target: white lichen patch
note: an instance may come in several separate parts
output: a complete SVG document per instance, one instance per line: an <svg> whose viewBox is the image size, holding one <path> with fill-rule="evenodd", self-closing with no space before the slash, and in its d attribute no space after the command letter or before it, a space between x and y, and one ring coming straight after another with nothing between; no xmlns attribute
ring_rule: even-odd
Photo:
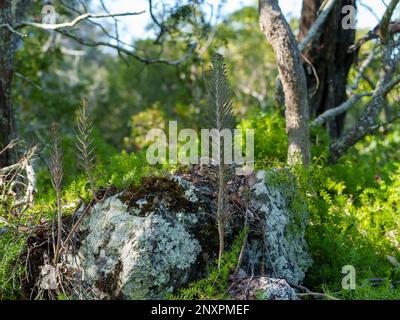
<svg viewBox="0 0 400 320"><path fill-rule="evenodd" d="M182 219L172 219L172 215L167 212L162 213L151 213L145 217L141 217L130 214L126 205L115 196L95 205L81 227L89 233L79 249L80 269L84 269L83 280L90 286L96 286L103 296L108 297L115 295L131 299L138 299L161 298L173 289L176 285L185 283L191 268L201 250L199 242L193 238L181 221L189 221L183 217L185 213L181 213Z"/></svg>
<svg viewBox="0 0 400 320"><path fill-rule="evenodd" d="M297 296L295 292L284 279L274 279L262 277L258 283L259 299L266 300L298 300Z"/></svg>
<svg viewBox="0 0 400 320"><path fill-rule="evenodd" d="M296 190L295 186L289 183L275 183L273 178L276 173L259 171L256 175L256 183L252 186L252 191L254 195L252 199L252 205L262 214L264 227L264 234L263 243L253 243L248 250L248 256L250 261L259 261L260 256L264 262L266 270L275 278L282 278L292 283L297 284L301 282L305 276L305 272L312 262L308 253L305 239L306 213L306 206L301 207L301 212L295 212L290 206L290 199L294 197ZM260 254L260 250L265 251ZM256 253L257 257L253 257Z"/></svg>
<svg viewBox="0 0 400 320"><path fill-rule="evenodd" d="M199 200L196 194L197 192L195 187L187 180L186 180L179 176L173 176L171 179L179 184L184 190L184 195L186 199L194 203L199 201Z"/></svg>

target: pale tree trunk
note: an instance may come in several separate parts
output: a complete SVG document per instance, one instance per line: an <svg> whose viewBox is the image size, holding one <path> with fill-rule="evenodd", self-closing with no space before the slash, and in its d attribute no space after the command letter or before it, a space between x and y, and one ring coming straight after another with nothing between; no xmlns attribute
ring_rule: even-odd
<svg viewBox="0 0 400 320"><path fill-rule="evenodd" d="M290 27L282 13L277 0L259 0L260 25L263 32L272 47L275 54L285 99L285 113L289 147L288 148L288 163L292 165L300 162L305 165L309 165L311 161L310 150L309 123L309 106L306 77L300 57L297 41Z"/></svg>

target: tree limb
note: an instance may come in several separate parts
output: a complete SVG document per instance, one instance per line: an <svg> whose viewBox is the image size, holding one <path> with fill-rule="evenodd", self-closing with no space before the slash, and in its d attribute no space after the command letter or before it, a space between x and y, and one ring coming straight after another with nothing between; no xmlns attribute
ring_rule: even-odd
<svg viewBox="0 0 400 320"><path fill-rule="evenodd" d="M26 37L26 34L24 34L20 32L13 28L10 24L6 23L2 23L4 24L0 24L0 28L7 28L13 33L17 34L17 35L22 37Z"/></svg>
<svg viewBox="0 0 400 320"><path fill-rule="evenodd" d="M387 44L389 40L390 32L389 27L391 19L396 8L399 3L400 0L392 0L388 6L386 11L385 12L381 22L379 26L381 40L383 44Z"/></svg>
<svg viewBox="0 0 400 320"><path fill-rule="evenodd" d="M346 101L340 105L334 108L330 109L326 111L320 115L311 123L311 127L315 127L323 125L326 121L339 115L345 112L346 111L362 98L368 96L372 96L372 93L361 93L363 94L358 94L354 95L351 97Z"/></svg>
<svg viewBox="0 0 400 320"><path fill-rule="evenodd" d="M44 24L33 22L22 22L16 25L14 29L20 29L24 27L29 26L46 30L56 30L68 27L73 27L77 25L81 22L91 18L92 19L106 18L122 16L128 16L139 15L145 13L145 10L140 12L133 12L117 13L113 14L109 13L96 14L88 13L83 14L75 18L73 21L64 23L56 24Z"/></svg>
<svg viewBox="0 0 400 320"><path fill-rule="evenodd" d="M377 118L385 103L386 95L400 83L400 75L390 81L386 79L392 76L384 71L381 75L380 80L370 102L369 102L360 118L354 127L345 132L344 135L331 145L330 150L330 161L335 162L352 146L362 139L376 127Z"/></svg>
<svg viewBox="0 0 400 320"><path fill-rule="evenodd" d="M312 26L307 34L307 35L299 45L299 49L300 53L304 51L308 44L312 42L320 33L322 31L321 29L324 24L337 1L338 0L328 0L328 1L323 7L318 17Z"/></svg>
<svg viewBox="0 0 400 320"><path fill-rule="evenodd" d="M356 43L349 47L348 52L349 53L355 52L356 51L363 45L369 41L374 39L378 39L380 37L381 33L381 28L379 24L375 27L375 28L370 31L369 31L367 35L359 39ZM387 29L390 36L392 36L398 33L400 33L400 21L391 21L393 22L389 22Z"/></svg>
<svg viewBox="0 0 400 320"><path fill-rule="evenodd" d="M148 64L153 64L157 63L171 65L178 65L182 63L190 58L197 47L197 43L191 44L191 45L188 51L185 55L180 58L176 60L172 60L156 58L146 58L138 55L133 51L127 50L126 48L106 42L102 41L89 41L81 38L75 35L59 30L57 31L83 45L90 47L102 46L112 48L136 59L143 63Z"/></svg>

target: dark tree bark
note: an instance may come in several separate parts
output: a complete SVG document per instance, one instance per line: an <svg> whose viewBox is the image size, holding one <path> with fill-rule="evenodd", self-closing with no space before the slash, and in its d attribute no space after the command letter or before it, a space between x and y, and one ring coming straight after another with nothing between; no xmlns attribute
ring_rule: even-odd
<svg viewBox="0 0 400 320"><path fill-rule="evenodd" d="M31 0L0 0L0 31L0 151L6 146L17 136L16 132L15 119L12 103L12 86L14 71L14 62L17 43L20 37L16 31L11 28L20 21L24 17L24 13ZM16 157L12 150L9 149L0 154L0 168L12 164Z"/></svg>
<svg viewBox="0 0 400 320"><path fill-rule="evenodd" d="M381 59L381 68L379 80L373 92L371 100L364 109L360 117L354 126L343 133L341 137L330 146L330 161L335 162L351 147L370 133L375 130L380 126L377 121L379 116L386 104L386 97L400 82L400 76L396 73L400 60L400 56L394 53L398 50L398 45L391 36L394 30L391 21L394 12L400 0L391 0L386 9L378 28L381 48L382 52Z"/></svg>
<svg viewBox="0 0 400 320"><path fill-rule="evenodd" d="M13 75L15 47L15 35L7 27L0 28L0 151L15 137L15 125L14 116L12 108L12 102L11 95ZM12 13L12 5L11 1L5 0L0 0L0 24L7 24L11 26L13 21ZM4 167L12 163L12 157L11 150L7 150L0 155L0 167Z"/></svg>
<svg viewBox="0 0 400 320"><path fill-rule="evenodd" d="M310 64L305 63L305 68L310 99L310 111L312 116L318 116L327 110L335 107L341 104L347 100L346 92L347 80L350 68L354 61L355 54L348 52L348 48L355 42L355 30L342 28L342 18L345 17L341 13L342 7L346 5L355 5L356 0L339 0L335 5L326 22L320 35L304 50L303 54L312 64L318 76L318 81ZM300 28L299 41L302 41L317 18L319 9L324 0L303 0L303 5L300 23ZM345 114L342 114L327 122L326 126L331 137L335 138L339 137L343 129Z"/></svg>

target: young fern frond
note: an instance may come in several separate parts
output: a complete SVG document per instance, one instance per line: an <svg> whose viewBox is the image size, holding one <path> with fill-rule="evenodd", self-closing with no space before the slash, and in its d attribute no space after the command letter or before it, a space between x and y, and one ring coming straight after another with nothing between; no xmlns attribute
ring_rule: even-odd
<svg viewBox="0 0 400 320"><path fill-rule="evenodd" d="M212 61L212 65L207 83L208 101L208 114L211 119L214 128L219 130L228 129L233 130L235 126L235 120L232 112L231 91L227 79L227 74L226 67L223 56L219 54L214 54Z"/></svg>
<svg viewBox="0 0 400 320"><path fill-rule="evenodd" d="M217 155L213 152L213 160L217 163L218 167L216 186L217 210L216 216L219 238L218 269L220 269L225 247L225 227L229 213L229 209L228 202L225 196L228 182L233 177L233 170L232 165L226 157L224 144L228 141L222 141L223 137L221 133L227 129L233 138L233 131L235 124L234 117L232 111L232 103L230 98L231 92L228 83L226 73L226 68L223 56L215 53L212 60L212 65L207 83L208 99L208 114L210 118L210 123L212 123L212 129L216 129L213 134L212 144L211 148L218 151ZM233 145L233 141L229 141L230 144Z"/></svg>
<svg viewBox="0 0 400 320"><path fill-rule="evenodd" d="M77 156L79 160L80 164L85 172L89 180L90 188L94 198L96 199L95 188L95 179L94 177L96 165L96 160L94 143L93 134L93 125L88 115L88 102L87 98L82 98L78 116L77 119L77 131L76 135L77 143L76 141Z"/></svg>
<svg viewBox="0 0 400 320"><path fill-rule="evenodd" d="M56 191L57 203L57 240L56 247L54 250L54 265L57 265L59 258L61 250L62 226L61 194L63 174L63 167L62 163L63 159L62 151L60 141L60 126L56 123L51 124L52 144L52 152L50 162L50 166L51 180L53 187Z"/></svg>

